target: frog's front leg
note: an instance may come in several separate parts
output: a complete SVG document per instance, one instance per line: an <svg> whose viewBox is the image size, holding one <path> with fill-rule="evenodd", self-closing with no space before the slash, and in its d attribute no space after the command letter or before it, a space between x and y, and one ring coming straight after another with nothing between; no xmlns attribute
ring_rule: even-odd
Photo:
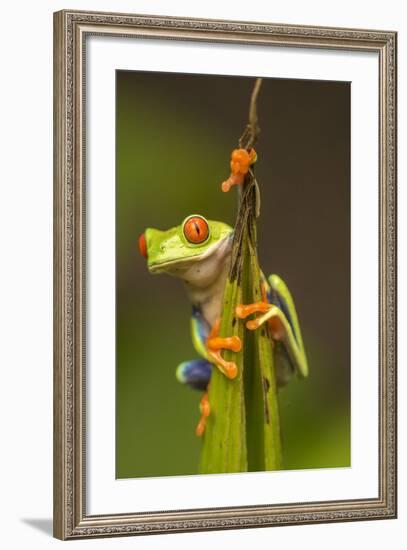
<svg viewBox="0 0 407 550"><path fill-rule="evenodd" d="M223 349L239 352L242 346L240 338L236 336L227 337L223 338L219 336L220 318L214 324L206 341L206 348L208 357L211 362L216 365L221 372L229 379L234 379L237 375L238 370L235 362L231 361L227 361L222 358L221 353Z"/></svg>
<svg viewBox="0 0 407 550"><path fill-rule="evenodd" d="M206 341L206 353L209 360L229 379L234 379L237 375L238 370L235 362L224 360L221 355L221 350L225 349L239 352L242 346L240 338L236 336L227 337L223 338L219 336L220 319L218 319L213 326ZM202 436L205 430L206 421L210 413L210 406L208 394L209 386L209 382L206 390L200 402L200 408L201 416L196 429L196 435Z"/></svg>
<svg viewBox="0 0 407 550"><path fill-rule="evenodd" d="M234 378L237 374L237 367L235 363L226 361L221 357L220 353L222 349L230 349L238 352L241 348L241 341L236 335L229 338L219 338L219 333L220 319L210 328L209 324L204 318L200 308L194 306L191 321L191 334L193 344L196 350L201 356L201 358L181 363L178 367L176 373L177 378L180 382L188 385L193 388L204 392L200 402L200 408L201 416L196 429L196 434L201 437L204 432L207 419L210 413L210 407L208 395L209 382L211 377L212 365L216 366L229 378Z"/></svg>

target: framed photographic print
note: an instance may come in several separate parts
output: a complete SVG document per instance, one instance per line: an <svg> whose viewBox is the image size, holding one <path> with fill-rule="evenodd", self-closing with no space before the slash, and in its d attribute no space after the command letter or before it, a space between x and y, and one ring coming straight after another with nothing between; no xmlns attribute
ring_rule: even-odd
<svg viewBox="0 0 407 550"><path fill-rule="evenodd" d="M59 539L255 527L396 517L396 32L327 28L74 11L55 12L54 27L54 533Z"/></svg>

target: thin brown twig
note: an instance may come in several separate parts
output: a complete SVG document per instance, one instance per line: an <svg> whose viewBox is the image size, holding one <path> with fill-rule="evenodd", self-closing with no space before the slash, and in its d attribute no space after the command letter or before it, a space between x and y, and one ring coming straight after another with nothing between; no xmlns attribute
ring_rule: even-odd
<svg viewBox="0 0 407 550"><path fill-rule="evenodd" d="M260 128L258 124L257 107L257 100L258 96L262 83L263 78L257 78L254 85L251 96L249 110L249 118L248 123L242 135L239 140L239 147L241 148L250 149L255 143L257 139L260 132Z"/></svg>
<svg viewBox="0 0 407 550"><path fill-rule="evenodd" d="M250 103L249 116L249 122L252 126L254 129L257 125L258 120L257 113L257 99L262 83L262 78L257 78L253 89Z"/></svg>

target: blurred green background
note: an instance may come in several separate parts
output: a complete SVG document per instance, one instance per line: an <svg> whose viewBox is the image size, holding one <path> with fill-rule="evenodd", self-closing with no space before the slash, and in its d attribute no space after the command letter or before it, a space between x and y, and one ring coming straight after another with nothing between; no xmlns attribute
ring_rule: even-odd
<svg viewBox="0 0 407 550"><path fill-rule="evenodd" d="M192 212L234 225L237 194L220 192L220 184L229 174L230 154L246 124L249 99L254 78L117 71L116 79L117 117L116 135L117 159L116 208L117 285L116 478L193 474L197 472L201 442L193 433L199 416L200 393L179 384L174 377L178 363L198 356L192 346L189 329L190 305L180 281L165 275L150 275L137 249L137 239L147 226L165 229L179 224ZM301 323L310 369L310 377L304 381L295 379L279 393L285 469L295 469L350 466L350 83L265 79L258 101L259 122L262 130L256 149L258 153L256 171L262 192L262 213L259 224L259 256L264 274L277 273L283 277L292 291Z"/></svg>

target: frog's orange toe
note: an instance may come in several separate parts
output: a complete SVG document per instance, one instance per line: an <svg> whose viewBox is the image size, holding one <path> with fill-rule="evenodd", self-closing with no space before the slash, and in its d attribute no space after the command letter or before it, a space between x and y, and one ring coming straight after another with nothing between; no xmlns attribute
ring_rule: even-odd
<svg viewBox="0 0 407 550"><path fill-rule="evenodd" d="M242 343L240 338L237 336L230 336L232 337L225 338L225 343L224 341L225 348L223 349L229 349L232 351L237 352L241 351L242 347Z"/></svg>
<svg viewBox="0 0 407 550"><path fill-rule="evenodd" d="M253 319L255 320L249 320L246 324L247 329L252 330L252 331L257 329L259 327L259 323L258 323L257 319Z"/></svg>
<svg viewBox="0 0 407 550"><path fill-rule="evenodd" d="M238 369L236 363L232 362L228 362L227 366L224 367L225 375L230 379L235 379L237 375L238 371Z"/></svg>
<svg viewBox="0 0 407 550"><path fill-rule="evenodd" d="M242 184L244 180L244 175L242 174L236 173L238 174L231 174L229 178L222 183L221 188L223 192L228 192L231 188L233 186Z"/></svg>
<svg viewBox="0 0 407 550"><path fill-rule="evenodd" d="M229 179L221 183L221 188L223 192L228 192L232 186L232 182L231 184L230 179Z"/></svg>
<svg viewBox="0 0 407 550"><path fill-rule="evenodd" d="M204 434L205 428L205 417L202 417L198 423L195 432L198 437L200 437Z"/></svg>

